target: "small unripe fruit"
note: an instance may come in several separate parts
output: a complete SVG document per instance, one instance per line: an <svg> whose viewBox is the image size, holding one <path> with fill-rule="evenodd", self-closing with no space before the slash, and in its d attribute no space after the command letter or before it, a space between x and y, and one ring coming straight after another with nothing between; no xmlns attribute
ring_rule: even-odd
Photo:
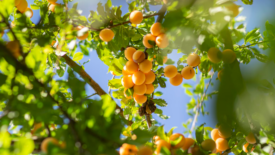
<svg viewBox="0 0 275 155"><path fill-rule="evenodd" d="M139 68L138 64L132 61L128 61L125 66L126 66L126 70L131 73L134 73L138 71L138 66Z"/></svg>
<svg viewBox="0 0 275 155"><path fill-rule="evenodd" d="M127 47L124 52L126 58L129 60L133 61L133 55L136 51L136 49L132 47Z"/></svg>
<svg viewBox="0 0 275 155"><path fill-rule="evenodd" d="M211 151L211 152L215 150L216 146L215 141L214 141L211 139L208 139L204 140L201 144L202 148L207 151Z"/></svg>
<svg viewBox="0 0 275 155"><path fill-rule="evenodd" d="M148 34L144 36L143 39L143 45L147 48L151 48L154 46L152 45L147 41L151 40L149 41L154 41L155 43L156 37L151 34Z"/></svg>
<svg viewBox="0 0 275 155"><path fill-rule="evenodd" d="M124 88L130 88L134 86L134 84L132 80L132 75L126 75L128 76L123 76L122 80L121 81Z"/></svg>
<svg viewBox="0 0 275 155"><path fill-rule="evenodd" d="M131 23L136 24L140 24L141 23L143 19L143 15L142 12L135 10L136 11L132 11L130 14L130 17L129 18Z"/></svg>
<svg viewBox="0 0 275 155"><path fill-rule="evenodd" d="M100 39L106 42L107 42L111 41L114 37L114 32L110 29L106 28L102 30L101 30L99 34Z"/></svg>
<svg viewBox="0 0 275 155"><path fill-rule="evenodd" d="M223 138L218 138L216 141L216 149L221 150L219 151L224 151L230 148L229 147L227 140Z"/></svg>
<svg viewBox="0 0 275 155"><path fill-rule="evenodd" d="M170 83L174 86L178 86L182 83L183 79L182 75L179 73L177 73L175 77L174 75L174 77L169 79Z"/></svg>
<svg viewBox="0 0 275 155"><path fill-rule="evenodd" d="M27 10L28 4L26 0L21 0L17 6L16 6L19 12L20 11L22 13L23 13Z"/></svg>
<svg viewBox="0 0 275 155"><path fill-rule="evenodd" d="M44 139L41 144L41 149L43 152L47 152L48 147L49 143L53 144L57 146L59 146L59 144L58 140L52 137L47 137L49 138Z"/></svg>
<svg viewBox="0 0 275 155"><path fill-rule="evenodd" d="M162 147L166 147L168 149L172 148L171 147L171 145L169 143L164 140L158 140L156 143L157 147L155 151L156 154L159 154L161 150Z"/></svg>
<svg viewBox="0 0 275 155"><path fill-rule="evenodd" d="M243 151L247 153L249 152L247 147L249 146L249 143L247 143L243 145ZM253 148L250 150L253 151L255 149Z"/></svg>
<svg viewBox="0 0 275 155"><path fill-rule="evenodd" d="M159 35L162 33L163 33L163 32L162 28L161 23L157 22L153 24L150 29L151 34L157 37Z"/></svg>
<svg viewBox="0 0 275 155"><path fill-rule="evenodd" d="M235 52L230 49L227 49L223 51L222 54L222 60L226 63L230 63L234 62L235 58L236 60L236 56Z"/></svg>
<svg viewBox="0 0 275 155"><path fill-rule="evenodd" d="M255 144L256 142L256 140L253 133L252 132L250 133L246 136L246 141L250 144Z"/></svg>
<svg viewBox="0 0 275 155"><path fill-rule="evenodd" d="M147 100L147 96L143 95L134 95L134 99L136 103L141 104L145 103Z"/></svg>
<svg viewBox="0 0 275 155"><path fill-rule="evenodd" d="M219 133L218 129L213 129L211 132L211 137L215 142L218 138L222 138L219 134Z"/></svg>
<svg viewBox="0 0 275 155"><path fill-rule="evenodd" d="M151 148L147 146L143 146L139 149L138 154L139 155L153 155L153 152Z"/></svg>
<svg viewBox="0 0 275 155"><path fill-rule="evenodd" d="M172 78L176 76L178 72L176 67L173 65L169 65L165 67L164 70L164 76L170 78Z"/></svg>
<svg viewBox="0 0 275 155"><path fill-rule="evenodd" d="M151 71L152 67L152 62L146 59L147 60L142 61L139 65L139 70L143 72L143 73L147 73Z"/></svg>
<svg viewBox="0 0 275 155"><path fill-rule="evenodd" d="M145 74L143 72L139 71L138 71L134 73L132 77L132 80L135 85L140 85L144 83L145 81Z"/></svg>
<svg viewBox="0 0 275 155"><path fill-rule="evenodd" d="M200 58L197 54L193 53L191 54L187 57L187 64L190 66L195 67L199 65L200 63Z"/></svg>
<svg viewBox="0 0 275 155"><path fill-rule="evenodd" d="M187 66L183 68L181 72L182 77L185 79L192 79L194 77L195 73L194 69L192 68L194 67L188 66Z"/></svg>
<svg viewBox="0 0 275 155"><path fill-rule="evenodd" d="M161 35L157 36L156 41L156 45L160 48L165 48L169 45L169 41L166 35L164 34L159 34Z"/></svg>
<svg viewBox="0 0 275 155"><path fill-rule="evenodd" d="M142 85L134 85L134 94L139 95L144 95L147 89L146 85L144 84L140 84Z"/></svg>
<svg viewBox="0 0 275 155"><path fill-rule="evenodd" d="M207 55L209 60L213 63L219 63L220 62L222 58L222 54L220 50L217 48L213 47L209 49Z"/></svg>
<svg viewBox="0 0 275 155"><path fill-rule="evenodd" d="M77 39L81 40L85 40L88 36L88 32L87 32L81 36L77 36ZM84 26L78 26L77 25L76 30L78 30L78 31L84 28Z"/></svg>
<svg viewBox="0 0 275 155"><path fill-rule="evenodd" d="M239 6L232 2L232 3L226 6L226 8L230 11L232 11L233 15L233 17L235 17L239 15Z"/></svg>
<svg viewBox="0 0 275 155"><path fill-rule="evenodd" d="M57 0L47 0L48 2L48 3L52 4L56 4Z"/></svg>
<svg viewBox="0 0 275 155"><path fill-rule="evenodd" d="M182 134L178 133L175 133L171 135L169 139L170 141L174 141L179 138L181 137L181 139L179 143L174 146L172 146L172 148L176 148L175 149L183 147L185 143L185 138Z"/></svg>
<svg viewBox="0 0 275 155"><path fill-rule="evenodd" d="M195 140L194 140L191 138L185 138L185 142L183 146L182 147L183 150L188 150L191 146L195 144Z"/></svg>
<svg viewBox="0 0 275 155"><path fill-rule="evenodd" d="M147 87L145 94L152 94L154 92L154 88L153 84L146 84L146 89Z"/></svg>
<svg viewBox="0 0 275 155"><path fill-rule="evenodd" d="M133 73L126 70L126 66L124 66L122 70L122 72L123 76L128 75L132 75Z"/></svg>
<svg viewBox="0 0 275 155"><path fill-rule="evenodd" d="M137 63L140 63L145 60L145 53L142 51L136 51L133 55L133 61Z"/></svg>
<svg viewBox="0 0 275 155"><path fill-rule="evenodd" d="M145 73L145 84L152 84L154 82L155 78L155 73L152 71L147 72L149 73Z"/></svg>

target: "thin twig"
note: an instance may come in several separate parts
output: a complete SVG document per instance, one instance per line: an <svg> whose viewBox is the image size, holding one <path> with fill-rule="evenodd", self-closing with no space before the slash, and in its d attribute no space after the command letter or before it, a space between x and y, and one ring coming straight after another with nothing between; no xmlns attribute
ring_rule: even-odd
<svg viewBox="0 0 275 155"><path fill-rule="evenodd" d="M239 45L239 48L250 48L248 47L253 46L259 44L270 42L269 40L265 40L267 41L262 41L258 42L248 45Z"/></svg>

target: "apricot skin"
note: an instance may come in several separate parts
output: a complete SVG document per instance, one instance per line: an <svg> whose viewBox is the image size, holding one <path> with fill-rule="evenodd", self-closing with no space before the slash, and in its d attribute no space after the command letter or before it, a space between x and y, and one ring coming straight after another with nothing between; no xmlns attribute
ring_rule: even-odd
<svg viewBox="0 0 275 155"><path fill-rule="evenodd" d="M163 58L163 64L165 64L167 62L168 58L169 57L165 56Z"/></svg>
<svg viewBox="0 0 275 155"><path fill-rule="evenodd" d="M19 5L21 1L22 0L15 0L14 2L15 6Z"/></svg>
<svg viewBox="0 0 275 155"><path fill-rule="evenodd" d="M47 137L49 138L44 139L41 144L41 149L43 152L47 152L49 142L50 143L51 143L58 146L59 145L58 140L52 137Z"/></svg>
<svg viewBox="0 0 275 155"><path fill-rule="evenodd" d="M144 95L147 89L146 85L144 84L140 84L142 85L134 85L134 93L137 95Z"/></svg>
<svg viewBox="0 0 275 155"><path fill-rule="evenodd" d="M159 154L161 150L162 147L166 147L168 149L172 148L171 147L171 145L169 143L164 140L158 140L156 143L157 147L155 151L156 154Z"/></svg>
<svg viewBox="0 0 275 155"><path fill-rule="evenodd" d="M154 46L152 45L148 42L150 40L155 42L156 38L156 37L151 34L148 34L144 36L143 39L143 45L147 48L151 48Z"/></svg>
<svg viewBox="0 0 275 155"><path fill-rule="evenodd" d="M171 135L169 140L172 141L173 141L179 138L180 137L182 137L181 141L177 144L174 146L172 146L172 148L176 148L175 149L183 147L185 143L185 138L182 134L178 133L175 133Z"/></svg>
<svg viewBox="0 0 275 155"><path fill-rule="evenodd" d="M146 59L147 60L145 60L139 64L139 70L143 72L143 73L147 73L151 71L152 67L152 62Z"/></svg>
<svg viewBox="0 0 275 155"><path fill-rule="evenodd" d="M154 136L153 139L155 144L158 140L162 139L158 136Z"/></svg>
<svg viewBox="0 0 275 155"><path fill-rule="evenodd" d="M164 34L160 34L156 39L156 45L160 48L165 48L169 45L169 41L166 35Z"/></svg>
<svg viewBox="0 0 275 155"><path fill-rule="evenodd" d="M125 155L136 154L138 151L137 147L134 145L129 144L125 143L120 147L119 154L121 155Z"/></svg>
<svg viewBox="0 0 275 155"><path fill-rule="evenodd" d="M249 146L249 143L247 143L243 145L243 151L247 153L249 152L247 147ZM250 150L253 151L255 149L253 148Z"/></svg>
<svg viewBox="0 0 275 155"><path fill-rule="evenodd" d="M175 77L174 75L174 77L169 79L170 83L174 86L178 86L182 83L183 79L182 75L179 73L177 73Z"/></svg>
<svg viewBox="0 0 275 155"><path fill-rule="evenodd" d="M170 78L172 78L176 76L178 72L176 67L172 65L169 65L165 67L164 70L164 76Z"/></svg>
<svg viewBox="0 0 275 155"><path fill-rule="evenodd" d="M53 12L55 12L55 8L56 6L60 6L60 4L55 3L57 4L52 4L49 6L49 10Z"/></svg>
<svg viewBox="0 0 275 155"><path fill-rule="evenodd" d="M26 0L21 0L17 6L16 6L19 12L20 11L22 13L23 13L27 10L28 4Z"/></svg>
<svg viewBox="0 0 275 155"><path fill-rule="evenodd" d="M25 10L28 11L31 13L30 18L34 17L33 16L33 12L32 9L28 8Z"/></svg>
<svg viewBox="0 0 275 155"><path fill-rule="evenodd" d="M193 53L191 54L187 57L187 64L190 66L195 67L199 65L200 63L200 58L197 54Z"/></svg>
<svg viewBox="0 0 275 155"><path fill-rule="evenodd" d="M132 75L126 75L128 76L123 76L122 80L121 81L122 84L124 88L130 88L134 86L134 84L132 80Z"/></svg>
<svg viewBox="0 0 275 155"><path fill-rule="evenodd" d="M145 60L145 53L142 51L136 51L133 55L133 61L137 63L140 63Z"/></svg>
<svg viewBox="0 0 275 155"><path fill-rule="evenodd" d="M136 103L141 104L145 103L147 100L147 96L143 95L134 95L134 99Z"/></svg>
<svg viewBox="0 0 275 155"><path fill-rule="evenodd" d="M139 71L138 71L134 73L132 77L132 80L135 85L140 85L144 83L145 81L145 74L143 72Z"/></svg>
<svg viewBox="0 0 275 155"><path fill-rule="evenodd" d="M138 71L138 64L132 61L128 61L126 64L126 71L128 71L130 73L134 73Z"/></svg>
<svg viewBox="0 0 275 155"><path fill-rule="evenodd" d="M152 71L147 72L149 73L145 73L145 84L152 84L154 82L155 78L155 73Z"/></svg>
<svg viewBox="0 0 275 155"><path fill-rule="evenodd" d="M185 79L192 79L194 77L195 73L194 69L192 68L194 67L188 66L187 66L183 68L181 72L182 77Z"/></svg>
<svg viewBox="0 0 275 155"><path fill-rule="evenodd" d="M210 152L214 151L215 147L216 148L215 140L214 142L212 139L208 139L204 140L201 144L203 149L207 151L212 151Z"/></svg>
<svg viewBox="0 0 275 155"><path fill-rule="evenodd" d="M147 146L143 146L139 149L138 154L139 155L153 155L153 152L151 148Z"/></svg>
<svg viewBox="0 0 275 155"><path fill-rule="evenodd" d="M122 70L122 72L123 76L128 75L132 75L134 73L127 71L126 66L124 66Z"/></svg>
<svg viewBox="0 0 275 155"><path fill-rule="evenodd" d="M85 40L88 36L88 32L87 32L81 36L77 36L77 39L81 40ZM77 25L76 30L78 30L78 31L84 28L84 26L78 26Z"/></svg>
<svg viewBox="0 0 275 155"><path fill-rule="evenodd" d="M216 149L221 150L219 151L224 151L228 149L229 149L228 143L226 139L222 138L218 138L216 141Z"/></svg>
<svg viewBox="0 0 275 155"><path fill-rule="evenodd" d="M133 55L136 51L136 49L132 47L127 47L124 52L125 56L127 59L132 61L133 59Z"/></svg>
<svg viewBox="0 0 275 155"><path fill-rule="evenodd" d="M221 51L217 48L213 47L209 49L207 55L209 60L213 63L219 63L221 61L222 57Z"/></svg>
<svg viewBox="0 0 275 155"><path fill-rule="evenodd" d="M252 132L250 133L246 136L246 141L250 144L255 144L256 142L256 140L253 133Z"/></svg>
<svg viewBox="0 0 275 155"><path fill-rule="evenodd" d="M235 52L230 49L227 49L223 51L222 54L222 60L226 63L230 63L234 62L235 58L236 60L236 56Z"/></svg>
<svg viewBox="0 0 275 155"><path fill-rule="evenodd" d="M142 12L135 10L136 11L132 11L130 14L130 17L129 18L131 23L136 24L140 24L141 23L143 19L143 15Z"/></svg>
<svg viewBox="0 0 275 155"><path fill-rule="evenodd" d="M213 129L211 132L211 136L214 141L215 141L219 138L223 138L219 135L219 133L218 129Z"/></svg>
<svg viewBox="0 0 275 155"><path fill-rule="evenodd" d="M146 84L146 89L147 87L145 94L152 94L154 92L154 88L153 84Z"/></svg>
<svg viewBox="0 0 275 155"><path fill-rule="evenodd" d="M48 2L48 3L52 4L56 4L57 0L47 0Z"/></svg>
<svg viewBox="0 0 275 155"><path fill-rule="evenodd" d="M153 24L150 29L151 34L157 37L159 35L163 32L162 31L161 23L157 22Z"/></svg>
<svg viewBox="0 0 275 155"><path fill-rule="evenodd" d="M106 42L107 42L111 41L114 37L114 32L110 29L106 28L102 30L101 30L99 34L100 39Z"/></svg>
<svg viewBox="0 0 275 155"><path fill-rule="evenodd" d="M185 138L185 142L183 146L182 147L183 150L187 150L193 145L194 145L195 142L196 141L191 138Z"/></svg>

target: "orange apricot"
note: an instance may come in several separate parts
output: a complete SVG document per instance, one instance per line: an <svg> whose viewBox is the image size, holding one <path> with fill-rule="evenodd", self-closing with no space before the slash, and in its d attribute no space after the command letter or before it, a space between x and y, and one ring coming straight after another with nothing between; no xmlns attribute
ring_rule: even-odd
<svg viewBox="0 0 275 155"><path fill-rule="evenodd" d="M194 69L192 68L194 67L188 66L187 66L183 68L181 72L182 77L185 79L192 79L194 77L195 73Z"/></svg>
<svg viewBox="0 0 275 155"><path fill-rule="evenodd" d="M139 64L139 70L143 72L143 73L147 73L151 71L152 67L152 62L147 59L143 61Z"/></svg>
<svg viewBox="0 0 275 155"><path fill-rule="evenodd" d="M159 34L161 35L157 36L156 41L156 45L160 48L165 48L169 45L169 41L166 35L164 34Z"/></svg>
<svg viewBox="0 0 275 155"><path fill-rule="evenodd" d="M21 1L22 0L14 0L14 2L15 6L19 5Z"/></svg>
<svg viewBox="0 0 275 155"><path fill-rule="evenodd" d="M194 146L189 148L188 150L188 154L197 155L202 155L203 154L200 150L199 146L197 145Z"/></svg>
<svg viewBox="0 0 275 155"><path fill-rule="evenodd" d="M58 7L62 5L55 3L57 4L52 4L49 6L49 10L52 12L55 12L55 7Z"/></svg>
<svg viewBox="0 0 275 155"><path fill-rule="evenodd" d="M27 8L25 12L29 12L30 13L29 16L31 19L33 17L33 13L32 9L28 8Z"/></svg>
<svg viewBox="0 0 275 155"><path fill-rule="evenodd" d="M56 4L57 0L47 0L48 2L48 3L52 4Z"/></svg>
<svg viewBox="0 0 275 155"><path fill-rule="evenodd" d="M222 151L224 151L230 148L229 147L227 140L223 138L218 138L216 141L216 149Z"/></svg>
<svg viewBox="0 0 275 155"><path fill-rule="evenodd" d="M176 76L178 72L176 67L173 65L167 65L164 69L164 76L170 78L172 78Z"/></svg>
<svg viewBox="0 0 275 155"><path fill-rule="evenodd" d="M139 63L140 63L145 60L145 53L142 51L137 51L133 54L133 58L132 56L134 62Z"/></svg>
<svg viewBox="0 0 275 155"><path fill-rule="evenodd" d="M181 139L179 143L174 146L172 146L172 148L176 148L175 149L183 147L185 142L185 138L182 134L178 133L173 133L175 134L172 134L169 138L170 141L174 141L179 138L181 137Z"/></svg>
<svg viewBox="0 0 275 155"><path fill-rule="evenodd" d="M247 147L249 146L249 143L247 143L243 145L243 151L247 153L249 152ZM251 150L251 153L254 149L254 146Z"/></svg>
<svg viewBox="0 0 275 155"><path fill-rule="evenodd" d="M211 152L215 150L216 146L216 144L214 140L210 139L208 139L204 140L201 144L202 148L207 151L211 151Z"/></svg>
<svg viewBox="0 0 275 155"><path fill-rule="evenodd" d="M157 147L155 151L155 154L159 154L161 150L162 147L166 147L168 149L172 148L171 147L170 143L169 143L164 140L158 140L156 143Z"/></svg>
<svg viewBox="0 0 275 155"><path fill-rule="evenodd" d="M213 47L209 49L207 55L209 60L213 63L219 63L220 62L222 58L222 54L220 50L217 48Z"/></svg>
<svg viewBox="0 0 275 155"><path fill-rule="evenodd" d="M195 67L199 65L200 63L200 58L197 54L193 53L191 54L187 57L187 64L190 66Z"/></svg>
<svg viewBox="0 0 275 155"><path fill-rule="evenodd" d="M129 144L125 143L120 147L119 154L122 155L132 155L133 153L133 155L137 154L138 150L136 146L134 145Z"/></svg>
<svg viewBox="0 0 275 155"><path fill-rule="evenodd" d="M132 96L127 96L126 92L127 90L125 87L124 92L124 96L128 99L132 99Z"/></svg>
<svg viewBox="0 0 275 155"><path fill-rule="evenodd" d="M140 85L144 83L145 81L145 74L143 72L139 71L138 71L134 73L132 77L132 80L135 85Z"/></svg>
<svg viewBox="0 0 275 155"><path fill-rule="evenodd" d="M122 72L123 76L128 75L132 75L134 73L127 71L126 66L124 66L122 70Z"/></svg>
<svg viewBox="0 0 275 155"><path fill-rule="evenodd" d="M145 94L152 94L154 92L154 88L153 84L146 84L146 89L147 87Z"/></svg>
<svg viewBox="0 0 275 155"><path fill-rule="evenodd" d="M19 12L20 11L22 13L23 13L27 10L28 4L26 0L21 0L19 4L16 6Z"/></svg>
<svg viewBox="0 0 275 155"><path fill-rule="evenodd" d="M153 155L153 153L152 149L148 146L143 146L139 149L138 154L139 155Z"/></svg>
<svg viewBox="0 0 275 155"><path fill-rule="evenodd" d="M134 85L134 94L139 95L144 95L147 90L147 88L145 84L140 84L142 85Z"/></svg>
<svg viewBox="0 0 275 155"><path fill-rule="evenodd" d="M133 55L136 51L136 49L132 47L127 47L124 52L125 56L127 59L132 61L133 59Z"/></svg>
<svg viewBox="0 0 275 155"><path fill-rule="evenodd" d="M227 8L227 9L233 13L233 17L235 17L239 15L239 6L232 2L233 3L231 3L225 7Z"/></svg>
<svg viewBox="0 0 275 155"><path fill-rule="evenodd" d="M147 100L147 96L143 95L134 95L134 99L136 103L141 104L145 103Z"/></svg>
<svg viewBox="0 0 275 155"><path fill-rule="evenodd" d="M236 60L236 56L235 52L230 49L225 49L222 53L222 60L226 63L230 63L234 62L235 58Z"/></svg>
<svg viewBox="0 0 275 155"><path fill-rule="evenodd" d="M85 40L88 36L88 32L85 32L85 33L81 35L82 36L77 35L77 39L81 40ZM77 26L76 29L78 31L84 28L84 26Z"/></svg>
<svg viewBox="0 0 275 155"><path fill-rule="evenodd" d="M142 12L135 10L136 11L132 11L130 14L130 17L129 18L131 23L136 24L140 24L141 23L143 19L143 15Z"/></svg>
<svg viewBox="0 0 275 155"><path fill-rule="evenodd" d="M58 146L59 146L59 144L58 140L52 137L47 137L49 138L44 139L41 144L41 149L43 152L47 152L48 146L50 143L55 145Z"/></svg>
<svg viewBox="0 0 275 155"><path fill-rule="evenodd" d="M256 140L253 133L251 131L246 137L246 141L250 144L255 144L256 142Z"/></svg>
<svg viewBox="0 0 275 155"><path fill-rule="evenodd" d="M152 84L154 82L155 78L155 73L152 71L147 72L149 73L145 73L145 84Z"/></svg>
<svg viewBox="0 0 275 155"><path fill-rule="evenodd" d="M158 140L162 139L158 136L153 136L153 140L155 144Z"/></svg>
<svg viewBox="0 0 275 155"><path fill-rule="evenodd" d="M188 150L191 146L195 144L195 140L191 138L185 138L185 142L183 146L182 147L183 150Z"/></svg>
<svg viewBox="0 0 275 155"><path fill-rule="evenodd" d="M153 24L150 29L151 34L157 37L159 35L162 33L163 33L163 32L162 28L161 23L157 22Z"/></svg>
<svg viewBox="0 0 275 155"><path fill-rule="evenodd" d="M130 88L134 86L134 84L132 80L132 75L126 75L125 77L124 75L121 81L122 84L124 88Z"/></svg>
<svg viewBox="0 0 275 155"><path fill-rule="evenodd" d="M131 73L137 72L138 70L138 66L139 68L138 64L133 61L128 61L126 64L126 70Z"/></svg>
<svg viewBox="0 0 275 155"><path fill-rule="evenodd" d="M231 132L230 127L229 127L226 125L221 125L218 127L218 131L220 132L218 132L221 137L224 138L229 138L231 136Z"/></svg>
<svg viewBox="0 0 275 155"><path fill-rule="evenodd" d="M6 44L6 48L10 51L15 58L17 58L21 55L20 52L20 45L18 41L11 41Z"/></svg>
<svg viewBox="0 0 275 155"><path fill-rule="evenodd" d="M149 41L154 41L155 43L156 37L151 34L148 34L144 36L143 39L143 45L147 48L151 48L154 46L152 45L147 41L151 40Z"/></svg>
<svg viewBox="0 0 275 155"><path fill-rule="evenodd" d="M106 28L102 30L101 30L99 34L100 39L106 42L107 42L111 41L114 37L114 32L110 29Z"/></svg>
<svg viewBox="0 0 275 155"><path fill-rule="evenodd" d="M223 68L222 70L219 71L217 77L218 75L218 79L221 80L223 76L224 72Z"/></svg>
<svg viewBox="0 0 275 155"><path fill-rule="evenodd" d="M163 64L165 64L167 62L168 58L169 57L165 56L163 58Z"/></svg>
<svg viewBox="0 0 275 155"><path fill-rule="evenodd" d="M56 42L54 39L51 44L51 46L54 46Z"/></svg>
<svg viewBox="0 0 275 155"><path fill-rule="evenodd" d="M219 138L223 138L219 135L219 133L218 129L213 129L211 132L211 136L214 141L215 141Z"/></svg>
<svg viewBox="0 0 275 155"><path fill-rule="evenodd" d="M178 86L182 83L183 79L182 75L179 73L177 73L175 77L174 75L174 77L169 79L169 82L174 86Z"/></svg>

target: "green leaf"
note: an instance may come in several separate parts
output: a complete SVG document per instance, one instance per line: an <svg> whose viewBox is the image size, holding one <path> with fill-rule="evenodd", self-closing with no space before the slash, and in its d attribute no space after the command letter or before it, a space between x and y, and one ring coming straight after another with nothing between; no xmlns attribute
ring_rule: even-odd
<svg viewBox="0 0 275 155"><path fill-rule="evenodd" d="M73 57L73 61L80 61L84 56L82 52L78 52L76 53L75 53Z"/></svg>
<svg viewBox="0 0 275 155"><path fill-rule="evenodd" d="M80 45L80 48L83 54L88 56L89 55L89 51L87 47L83 45ZM82 59L82 58L81 57L81 59Z"/></svg>
<svg viewBox="0 0 275 155"><path fill-rule="evenodd" d="M260 39L260 35L261 35L258 28L255 29L247 33L245 37L245 43L247 43L251 41L256 39Z"/></svg>
<svg viewBox="0 0 275 155"><path fill-rule="evenodd" d="M158 105L162 107L168 106L167 105L167 104L165 100L161 99L153 99L152 101Z"/></svg>
<svg viewBox="0 0 275 155"><path fill-rule="evenodd" d="M153 134L147 130L142 130L138 128L139 129L134 130L133 133L134 134L138 137L137 138L135 141L136 142L142 144L146 143L148 141L152 138Z"/></svg>
<svg viewBox="0 0 275 155"><path fill-rule="evenodd" d="M168 59L166 63L164 64L169 65L173 65L175 63L172 59Z"/></svg>
<svg viewBox="0 0 275 155"><path fill-rule="evenodd" d="M203 142L204 138L203 139L204 134L203 136L204 132L204 124L203 124L197 128L195 132L196 138L196 139L199 144Z"/></svg>
<svg viewBox="0 0 275 155"><path fill-rule="evenodd" d="M117 89L121 87L122 87L121 80L122 79L111 79L110 81L109 79L108 86L110 86L111 89Z"/></svg>
<svg viewBox="0 0 275 155"><path fill-rule="evenodd" d="M168 131L167 137L169 137L173 134L173 130L178 127L172 127L169 132Z"/></svg>
<svg viewBox="0 0 275 155"><path fill-rule="evenodd" d="M172 141L170 139L170 144L173 146L177 145L182 139L182 136L181 136L176 139Z"/></svg>
<svg viewBox="0 0 275 155"><path fill-rule="evenodd" d="M252 5L253 4L253 0L242 0L243 3L247 5Z"/></svg>
<svg viewBox="0 0 275 155"><path fill-rule="evenodd" d="M169 149L165 147L161 147L161 150L159 154L157 155L171 155L171 153Z"/></svg>
<svg viewBox="0 0 275 155"><path fill-rule="evenodd" d="M193 94L189 89L185 89L185 93L190 96L193 96Z"/></svg>
<svg viewBox="0 0 275 155"><path fill-rule="evenodd" d="M32 10L37 10L41 8L35 4L31 4L30 6Z"/></svg>
<svg viewBox="0 0 275 155"><path fill-rule="evenodd" d="M167 142L168 139L166 135L164 130L164 126L163 125L159 127L157 131L157 135L161 138L160 139L166 140Z"/></svg>
<svg viewBox="0 0 275 155"><path fill-rule="evenodd" d="M62 77L64 75L65 71L61 66L60 68L56 70L57 73L59 77Z"/></svg>
<svg viewBox="0 0 275 155"><path fill-rule="evenodd" d="M116 103L114 102L110 96L111 95L106 94L104 95L101 96L101 97L103 101L102 109L103 111L103 116L106 118L108 118L113 114L116 107Z"/></svg>
<svg viewBox="0 0 275 155"><path fill-rule="evenodd" d="M188 84L189 83L184 83L183 86L185 88L192 88L192 85Z"/></svg>
<svg viewBox="0 0 275 155"><path fill-rule="evenodd" d="M158 78L158 82L161 88L166 88L166 84L164 80L162 79L164 78Z"/></svg>
<svg viewBox="0 0 275 155"><path fill-rule="evenodd" d="M133 96L134 91L133 88L128 88L130 89L127 89L125 93L126 93L127 96Z"/></svg>
<svg viewBox="0 0 275 155"><path fill-rule="evenodd" d="M20 155L29 155L34 150L35 146L35 145L32 139L24 138L26 137L22 137L20 138L19 139L19 140L15 142L15 147L17 152L20 152Z"/></svg>
<svg viewBox="0 0 275 155"><path fill-rule="evenodd" d="M153 94L156 96L161 96L163 93L159 91L158 91Z"/></svg>
<svg viewBox="0 0 275 155"><path fill-rule="evenodd" d="M7 76L3 74L0 73L0 86L1 86L6 82Z"/></svg>
<svg viewBox="0 0 275 155"><path fill-rule="evenodd" d="M78 3L74 3L72 7L73 9L77 9L78 5Z"/></svg>
<svg viewBox="0 0 275 155"><path fill-rule="evenodd" d="M107 3L106 3L108 7L112 7L112 3L111 0L107 0Z"/></svg>

